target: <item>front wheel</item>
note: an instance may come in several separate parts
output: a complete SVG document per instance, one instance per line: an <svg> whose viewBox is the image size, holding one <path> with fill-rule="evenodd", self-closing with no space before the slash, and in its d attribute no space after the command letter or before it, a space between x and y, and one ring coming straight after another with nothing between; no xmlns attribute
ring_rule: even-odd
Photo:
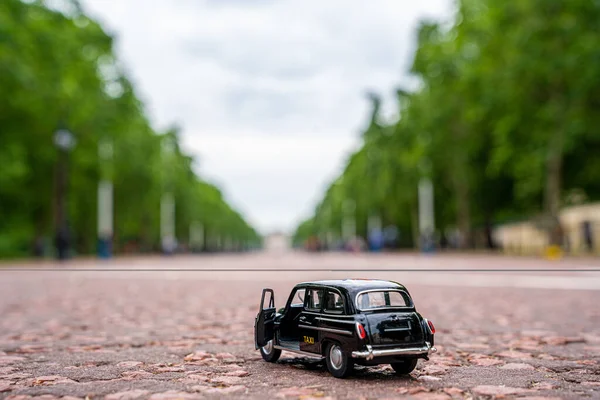
<svg viewBox="0 0 600 400"><path fill-rule="evenodd" d="M397 374L408 374L414 370L417 364L418 359L414 358L415 359L407 359L400 362L392 363L391 364L392 368L396 371Z"/></svg>
<svg viewBox="0 0 600 400"><path fill-rule="evenodd" d="M329 371L334 377L339 378L344 378L348 376L353 370L354 362L342 349L338 344L334 343L329 345L326 354L326 364Z"/></svg>
<svg viewBox="0 0 600 400"><path fill-rule="evenodd" d="M266 345L260 348L260 352L263 359L268 362L276 362L279 358L281 354L281 350L275 348L273 344L273 340L270 340Z"/></svg>

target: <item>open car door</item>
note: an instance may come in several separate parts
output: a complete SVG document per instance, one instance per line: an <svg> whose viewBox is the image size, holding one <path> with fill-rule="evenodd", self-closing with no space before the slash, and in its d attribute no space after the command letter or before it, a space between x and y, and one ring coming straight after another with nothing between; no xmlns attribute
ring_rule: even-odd
<svg viewBox="0 0 600 400"><path fill-rule="evenodd" d="M276 311L274 300L274 290L265 287L262 292L259 312L255 320L255 348L257 349L266 345L274 336L274 322ZM267 301L265 305L265 300Z"/></svg>

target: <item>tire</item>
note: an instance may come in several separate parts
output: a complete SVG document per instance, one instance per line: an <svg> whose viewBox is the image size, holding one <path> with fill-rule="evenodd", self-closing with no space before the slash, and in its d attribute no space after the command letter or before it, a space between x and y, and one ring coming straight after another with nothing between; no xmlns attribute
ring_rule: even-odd
<svg viewBox="0 0 600 400"><path fill-rule="evenodd" d="M412 359L407 359L400 362L392 363L391 364L392 368L397 372L395 373L402 375L411 373L415 368L417 364L418 359L414 358Z"/></svg>
<svg viewBox="0 0 600 400"><path fill-rule="evenodd" d="M263 359L268 362L276 362L279 358L281 354L282 350L276 349L273 345L273 340L270 340L266 345L260 348L260 352Z"/></svg>
<svg viewBox="0 0 600 400"><path fill-rule="evenodd" d="M327 348L325 356L326 360L326 364L329 371L334 377L339 378L345 378L353 372L354 362L347 353L343 351L339 344L335 343L331 343Z"/></svg>

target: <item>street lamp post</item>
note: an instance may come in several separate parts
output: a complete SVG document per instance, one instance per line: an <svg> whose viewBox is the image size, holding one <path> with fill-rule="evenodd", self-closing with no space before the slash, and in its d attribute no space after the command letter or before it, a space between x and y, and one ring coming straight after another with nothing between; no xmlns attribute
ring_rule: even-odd
<svg viewBox="0 0 600 400"><path fill-rule="evenodd" d="M58 150L59 154L58 163L56 197L57 195L56 214L56 232L55 243L57 254L59 260L64 260L68 258L69 254L70 241L67 205L68 186L68 156L75 144L75 140L73 134L69 131L65 129L58 129L54 135L54 143Z"/></svg>
<svg viewBox="0 0 600 400"><path fill-rule="evenodd" d="M161 225L160 223L162 248L164 254L172 254L176 249L175 222L175 199L173 191L173 183L170 176L173 159L172 158L175 151L175 145L173 137L166 137L162 145L163 165L163 172L165 176L164 187L161 202Z"/></svg>
<svg viewBox="0 0 600 400"><path fill-rule="evenodd" d="M344 245L350 245L356 234L356 202L352 199L346 199L343 204L342 237L343 235Z"/></svg>
<svg viewBox="0 0 600 400"><path fill-rule="evenodd" d="M98 185L98 227L98 256L101 258L110 258L112 254L113 222L113 192L112 171L113 145L111 139L104 139L99 143L98 150L98 154L100 162L100 166L101 178Z"/></svg>
<svg viewBox="0 0 600 400"><path fill-rule="evenodd" d="M433 252L435 247L434 242L435 225L434 212L433 184L429 178L422 178L419 182L418 187L419 211L419 226L420 236L422 241L421 246L422 251L427 252Z"/></svg>
<svg viewBox="0 0 600 400"><path fill-rule="evenodd" d="M190 240L190 247L192 252L200 252L204 251L205 244L204 235L204 228L203 224L198 221L193 221L190 226L190 232L189 236Z"/></svg>

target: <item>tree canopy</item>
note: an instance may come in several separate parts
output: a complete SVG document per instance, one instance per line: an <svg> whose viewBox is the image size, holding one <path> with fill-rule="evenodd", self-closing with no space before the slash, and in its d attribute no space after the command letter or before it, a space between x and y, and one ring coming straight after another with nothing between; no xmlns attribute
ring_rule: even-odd
<svg viewBox="0 0 600 400"><path fill-rule="evenodd" d="M600 93L600 72L597 67L600 57L600 33L596 27L600 14L600 3L583 0L557 2L542 0L523 0L516 2L496 0L459 0L453 23L448 26L424 20L418 28L417 48L411 71L422 82L417 90L410 93L398 90L399 121L390 125L378 123L379 98L371 96L373 113L363 134L363 147L351 156L345 169L326 192L311 218L303 223L296 233L295 239L298 244L311 235L323 235L326 231L341 235L341 218L344 201L354 201L358 235L365 236L368 216L374 213L382 218L384 225L396 225L404 234L403 241L406 246L417 245L418 182L421 178L430 177L435 189L436 227L440 230L456 226L466 240L464 246L473 246L477 229L493 223L542 216L549 232L553 232L559 209L567 202L572 192L584 193L588 200L600 199L600 135L598 128ZM325 218L324 210L329 210L334 217ZM549 235L552 242L559 240L555 235Z"/></svg>
<svg viewBox="0 0 600 400"><path fill-rule="evenodd" d="M3 0L0 4L0 94L0 203L0 256L21 256L29 253L34 239L40 237L52 238L55 229L56 175L58 152L53 142L55 130L66 128L74 134L76 144L69 156L68 214L75 241L75 248L80 254L93 252L96 245L97 219L97 186L101 178L111 178L114 183L114 239L117 249L124 249L126 243L133 241L139 250L157 249L160 243L160 196L167 188L174 193L176 204L176 234L180 242L188 242L191 222L202 224L207 242L218 248L218 242L226 239L239 246L260 240L259 236L240 214L229 206L217 187L207 182L194 172L194 159L181 149L178 127L162 132L154 129L147 118L144 107L114 54L112 37L95 21L84 14L73 0L72 10L67 13L48 8L42 1ZM105 142L112 143L113 153L112 163L108 166L101 162L99 147ZM167 158L162 150L166 140L174 143L174 150Z"/></svg>

